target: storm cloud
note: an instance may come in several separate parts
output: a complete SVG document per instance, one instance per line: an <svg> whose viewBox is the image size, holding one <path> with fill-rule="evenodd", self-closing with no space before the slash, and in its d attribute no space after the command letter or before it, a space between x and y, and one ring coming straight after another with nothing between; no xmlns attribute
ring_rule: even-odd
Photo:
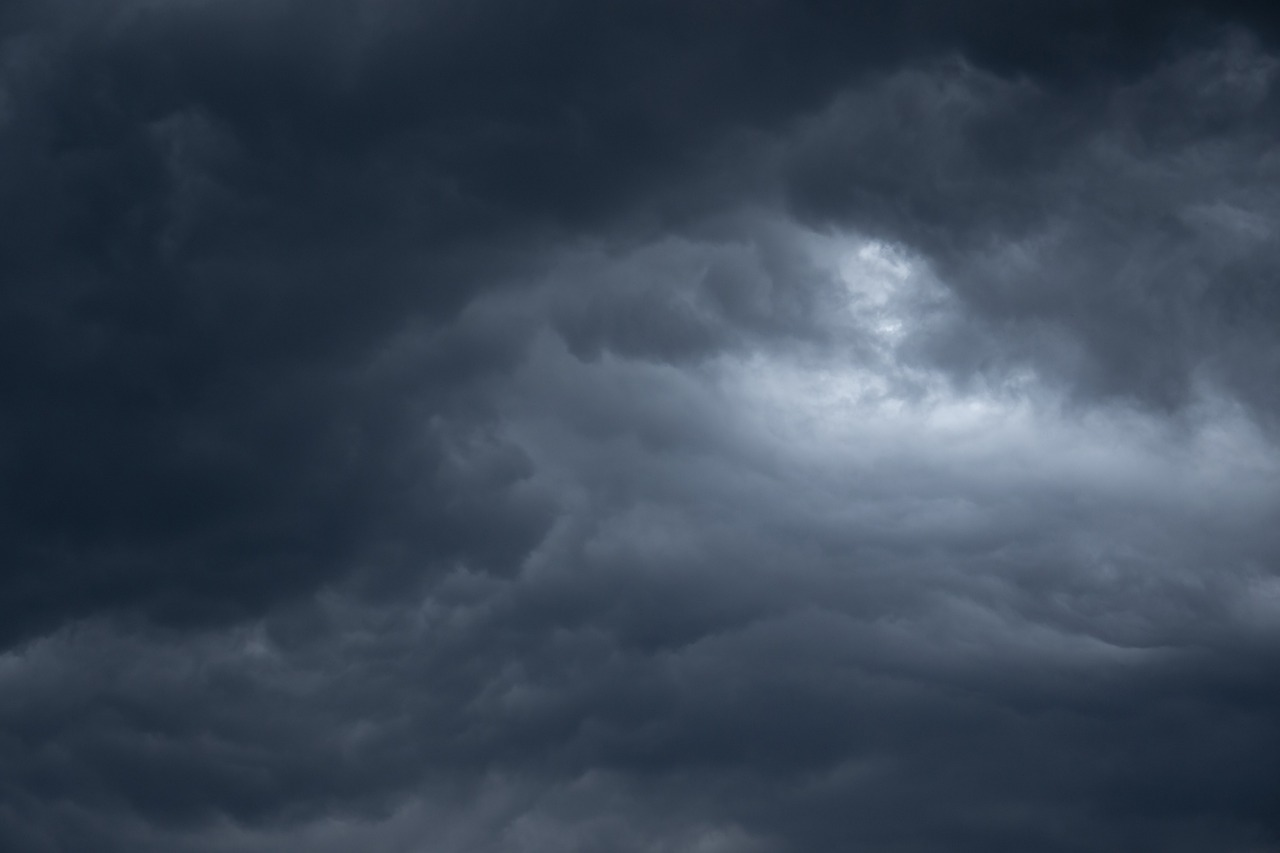
<svg viewBox="0 0 1280 853"><path fill-rule="evenodd" d="M1279 851L1280 828L1280 19L1267 3L734 2L61 0L0 10L0 851L298 851L787 853L819 851Z"/></svg>

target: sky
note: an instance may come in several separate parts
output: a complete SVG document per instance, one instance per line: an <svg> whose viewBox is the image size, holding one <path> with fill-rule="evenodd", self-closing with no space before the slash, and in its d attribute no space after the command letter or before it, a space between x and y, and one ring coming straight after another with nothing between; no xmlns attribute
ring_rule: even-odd
<svg viewBox="0 0 1280 853"><path fill-rule="evenodd" d="M1277 853L1280 845L1280 12L1264 1L1010 0L11 0L0 7L0 852L139 853Z"/></svg>

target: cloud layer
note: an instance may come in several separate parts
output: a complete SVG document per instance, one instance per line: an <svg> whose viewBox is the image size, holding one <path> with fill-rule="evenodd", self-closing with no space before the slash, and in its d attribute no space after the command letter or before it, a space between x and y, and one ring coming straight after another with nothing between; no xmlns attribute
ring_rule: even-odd
<svg viewBox="0 0 1280 853"><path fill-rule="evenodd" d="M0 12L0 849L19 851L700 851L1280 851L1280 687L1280 401L1276 231L1280 216L1280 29L1267 4L1007 3L470 2L57 2Z"/></svg>

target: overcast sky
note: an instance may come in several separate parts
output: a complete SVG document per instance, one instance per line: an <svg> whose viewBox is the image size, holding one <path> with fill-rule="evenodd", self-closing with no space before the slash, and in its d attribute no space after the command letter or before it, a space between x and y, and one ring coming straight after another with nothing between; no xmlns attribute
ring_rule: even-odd
<svg viewBox="0 0 1280 853"><path fill-rule="evenodd" d="M1096 0L11 0L0 6L0 852L16 853L1275 853L1280 850L1280 16L1271 3Z"/></svg>

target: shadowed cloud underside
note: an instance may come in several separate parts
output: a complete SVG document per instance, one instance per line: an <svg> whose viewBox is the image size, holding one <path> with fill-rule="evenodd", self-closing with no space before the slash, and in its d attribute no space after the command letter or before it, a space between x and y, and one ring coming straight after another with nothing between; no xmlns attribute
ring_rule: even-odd
<svg viewBox="0 0 1280 853"><path fill-rule="evenodd" d="M0 10L0 850L211 853L372 850L378 853L800 853L977 851L1280 852L1280 180L1280 19L1267 3L915 2L371 0L58 0Z"/></svg>

